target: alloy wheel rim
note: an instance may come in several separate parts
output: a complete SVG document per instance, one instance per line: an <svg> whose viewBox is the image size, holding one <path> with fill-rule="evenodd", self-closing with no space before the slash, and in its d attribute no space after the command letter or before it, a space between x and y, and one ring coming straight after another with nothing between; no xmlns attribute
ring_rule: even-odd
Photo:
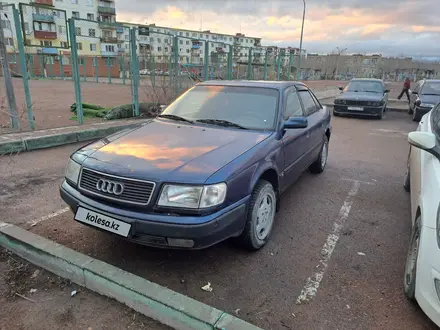
<svg viewBox="0 0 440 330"><path fill-rule="evenodd" d="M418 234L414 239L410 248L406 264L406 284L409 285L413 279L413 274L416 264L417 260L419 241L419 239Z"/></svg>
<svg viewBox="0 0 440 330"><path fill-rule="evenodd" d="M275 203L272 196L268 193L265 193L259 202L257 212L256 235L259 240L264 240L269 234L272 227L274 215L274 209Z"/></svg>
<svg viewBox="0 0 440 330"><path fill-rule="evenodd" d="M321 155L321 164L322 168L324 168L326 164L328 155L328 149L327 142L325 142L323 146L322 152Z"/></svg>

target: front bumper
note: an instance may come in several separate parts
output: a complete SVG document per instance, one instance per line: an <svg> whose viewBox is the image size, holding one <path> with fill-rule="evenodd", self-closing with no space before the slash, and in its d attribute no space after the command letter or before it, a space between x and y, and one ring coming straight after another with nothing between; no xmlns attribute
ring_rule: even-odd
<svg viewBox="0 0 440 330"><path fill-rule="evenodd" d="M362 111L352 110L348 110L349 106L345 105L334 104L333 109L334 113L346 115L367 116L380 116L383 109L384 111L386 106L386 105L381 106L377 107L367 106L358 106L363 108L363 110Z"/></svg>
<svg viewBox="0 0 440 330"><path fill-rule="evenodd" d="M440 250L437 245L436 230L428 227L422 227L420 244L417 264L416 287L416 299L420 307L425 313L436 325L440 327L440 297L436 290L435 283L436 280L440 280Z"/></svg>
<svg viewBox="0 0 440 330"><path fill-rule="evenodd" d="M432 110L432 106L431 108L419 107L416 106L415 108L416 114L420 116L420 117L424 116L424 115Z"/></svg>
<svg viewBox="0 0 440 330"><path fill-rule="evenodd" d="M206 248L229 238L240 235L244 229L246 217L246 213L249 196L234 204L212 214L197 217L191 216L175 216L163 214L134 212L119 208L115 206L102 203L82 194L65 181L60 188L60 194L62 198L70 207L74 213L81 207L118 220L131 224L131 229L126 239L144 245L159 247L199 249ZM176 245L175 241L186 241L186 246ZM100 228L92 226L93 229L102 230ZM188 242L192 242L192 246L188 246Z"/></svg>

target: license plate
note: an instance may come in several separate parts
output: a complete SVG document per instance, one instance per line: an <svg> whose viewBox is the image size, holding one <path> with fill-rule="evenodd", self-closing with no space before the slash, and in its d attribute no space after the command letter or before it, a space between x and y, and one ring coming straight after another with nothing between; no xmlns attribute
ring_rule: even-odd
<svg viewBox="0 0 440 330"><path fill-rule="evenodd" d="M91 225L116 234L126 237L128 236L131 226L131 224L126 223L98 213L79 207L77 211L75 216L75 220L86 224Z"/></svg>
<svg viewBox="0 0 440 330"><path fill-rule="evenodd" d="M363 107L348 107L348 110L357 111L363 111L364 110Z"/></svg>

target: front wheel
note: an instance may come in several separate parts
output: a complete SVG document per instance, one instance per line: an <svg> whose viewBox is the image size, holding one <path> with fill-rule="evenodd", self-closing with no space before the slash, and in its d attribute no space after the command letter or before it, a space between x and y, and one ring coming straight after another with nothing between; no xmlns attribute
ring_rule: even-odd
<svg viewBox="0 0 440 330"><path fill-rule="evenodd" d="M413 113L413 109L411 107L411 103L409 103L408 112L408 114L412 115Z"/></svg>
<svg viewBox="0 0 440 330"><path fill-rule="evenodd" d="M418 122L420 121L422 116L420 116L420 115L417 111L416 109L413 110L412 119L413 121Z"/></svg>
<svg viewBox="0 0 440 330"><path fill-rule="evenodd" d="M420 244L421 232L420 218L420 214L415 221L412 231L411 236L405 267L404 284L404 291L407 298L411 300L415 300L416 281L417 269L417 263Z"/></svg>
<svg viewBox="0 0 440 330"><path fill-rule="evenodd" d="M267 242L271 233L274 221L276 210L277 200L277 196L273 186L270 182L261 179L257 184L252 194L246 220L246 224L243 232L239 239L244 246L246 248L250 250L258 250L264 246Z"/></svg>
<svg viewBox="0 0 440 330"><path fill-rule="evenodd" d="M320 153L318 157L315 161L309 168L312 173L322 173L324 170L326 166L328 158L328 150L329 142L327 136L326 137L325 135L323 144Z"/></svg>

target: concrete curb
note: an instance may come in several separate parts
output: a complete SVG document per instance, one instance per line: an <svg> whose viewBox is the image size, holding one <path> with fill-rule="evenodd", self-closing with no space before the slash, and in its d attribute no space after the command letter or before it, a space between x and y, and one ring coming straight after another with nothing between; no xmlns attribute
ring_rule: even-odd
<svg viewBox="0 0 440 330"><path fill-rule="evenodd" d="M387 107L387 111L398 112L407 112L408 110L406 109L390 107ZM333 107L333 103L320 103L324 106L331 107Z"/></svg>
<svg viewBox="0 0 440 330"><path fill-rule="evenodd" d="M28 137L13 141L0 142L0 155L37 150L74 143L88 141L98 139L115 133L125 129L134 128L143 124L145 122L141 122L137 123L133 123L116 126L93 128L86 129L74 132L70 132L48 135L33 137Z"/></svg>
<svg viewBox="0 0 440 330"><path fill-rule="evenodd" d="M147 280L80 253L13 225L0 222L0 245L26 260L55 274L93 291L116 300L151 318L176 329L219 330L261 330L261 329L231 315L178 293L158 285Z"/></svg>

